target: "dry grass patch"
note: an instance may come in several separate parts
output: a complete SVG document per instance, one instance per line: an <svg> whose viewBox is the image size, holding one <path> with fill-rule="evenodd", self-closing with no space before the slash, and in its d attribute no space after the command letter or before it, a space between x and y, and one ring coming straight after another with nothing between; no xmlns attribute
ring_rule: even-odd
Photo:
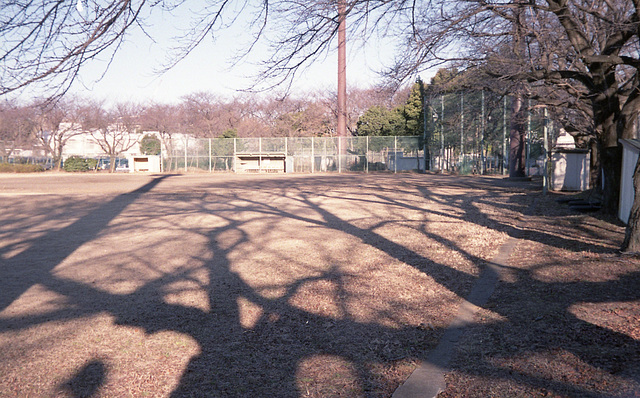
<svg viewBox="0 0 640 398"><path fill-rule="evenodd" d="M618 222L601 216L575 213L555 201L558 195L544 197L540 196L532 213L523 219L521 241L502 275L502 280L483 311L477 314L478 324L473 326L462 343L454 365L454 371L447 376L448 387L441 397L474 396L510 397L518 396L591 397L610 396L631 397L640 395L640 341L639 337L640 299L639 293L640 259L616 253L625 230Z"/></svg>
<svg viewBox="0 0 640 398"><path fill-rule="evenodd" d="M530 184L510 186L501 179L426 175L344 175L296 176L66 176L55 183L33 177L2 180L11 195L0 196L3 212L0 216L0 252L3 287L0 291L0 396L268 396L289 397L312 396L390 396L436 344L485 265L508 237L518 232L518 221L533 198ZM540 264L546 250L576 253L564 243L584 242L570 219L554 232L547 231L549 221L542 219L528 227L534 236L565 239L560 245L546 245L536 239L533 246L521 245L522 264L513 264L512 280L498 288L496 299L481 314L480 331L501 340L504 324L532 325L531 315L518 309L519 300L543 289L572 289L557 274L558 263ZM481 355L475 363L494 369L520 369L528 364L513 356L525 345L520 335L512 335L489 361ZM598 328L616 328L631 340L634 335L603 315L595 322L589 300L575 298L562 307L563 314ZM584 358L580 350L555 351L558 346L544 343L529 360L539 364L545 357L562 356L567 363ZM596 242L605 227L593 221L589 239ZM457 377L487 378L460 365ZM614 237L604 251L617 242L618 229L605 233ZM614 310L631 311L633 299ZM473 356L475 344L462 347ZM552 306L540 315L555 316ZM609 315L608 306L597 310Z"/></svg>

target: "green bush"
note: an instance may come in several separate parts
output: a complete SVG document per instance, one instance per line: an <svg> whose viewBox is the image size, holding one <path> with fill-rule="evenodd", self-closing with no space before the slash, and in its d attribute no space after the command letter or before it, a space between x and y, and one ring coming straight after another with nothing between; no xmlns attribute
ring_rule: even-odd
<svg viewBox="0 0 640 398"><path fill-rule="evenodd" d="M149 155L159 155L161 152L161 142L156 136L151 134L146 134L140 142L140 149L142 154Z"/></svg>
<svg viewBox="0 0 640 398"><path fill-rule="evenodd" d="M43 172L44 168L40 165L34 164L18 164L0 163L0 173L24 173L39 172Z"/></svg>
<svg viewBox="0 0 640 398"><path fill-rule="evenodd" d="M77 156L72 156L64 161L63 169L68 172L83 172L87 171L94 170L97 164L97 160L93 159L87 159Z"/></svg>

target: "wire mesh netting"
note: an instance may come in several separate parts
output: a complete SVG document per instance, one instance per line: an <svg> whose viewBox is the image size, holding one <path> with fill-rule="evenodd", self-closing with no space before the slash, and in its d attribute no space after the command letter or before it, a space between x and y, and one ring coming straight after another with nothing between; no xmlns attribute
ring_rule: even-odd
<svg viewBox="0 0 640 398"><path fill-rule="evenodd" d="M165 171L239 172L282 171L300 173L356 171L402 171L418 169L424 170L424 156L419 137L301 137L235 138L199 139L185 137L164 142L166 149L163 157ZM273 161L282 159L281 164Z"/></svg>

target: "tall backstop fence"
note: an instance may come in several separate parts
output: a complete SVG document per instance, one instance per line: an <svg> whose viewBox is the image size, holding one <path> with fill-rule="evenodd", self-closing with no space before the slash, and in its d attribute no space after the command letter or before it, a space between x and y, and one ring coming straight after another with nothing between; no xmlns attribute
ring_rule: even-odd
<svg viewBox="0 0 640 398"><path fill-rule="evenodd" d="M168 172L177 171L198 172L290 172L301 173L363 171L387 171L396 172L419 169L424 170L425 159L420 137L303 137L253 138L225 138L197 139L184 136L164 141L163 170Z"/></svg>
<svg viewBox="0 0 640 398"><path fill-rule="evenodd" d="M397 136L317 137L198 139L192 137L178 136L164 142L163 165L166 171L252 172L270 172L279 171L303 173L359 171L387 171L426 170L467 174L508 174L512 99L487 92L460 92L435 95L425 104L428 111L419 136ZM541 174L548 154L546 148L551 148L560 130L548 118L543 109L528 101L526 106L525 143L523 150L527 175Z"/></svg>

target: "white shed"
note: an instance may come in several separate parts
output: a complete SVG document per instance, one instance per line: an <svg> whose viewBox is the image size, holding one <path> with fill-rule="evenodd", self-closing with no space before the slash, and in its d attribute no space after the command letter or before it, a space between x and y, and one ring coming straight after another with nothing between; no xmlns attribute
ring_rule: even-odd
<svg viewBox="0 0 640 398"><path fill-rule="evenodd" d="M590 154L588 150L578 149L563 149L552 151L551 160L552 165L551 184L551 189L558 191L586 191L589 187L590 165Z"/></svg>
<svg viewBox="0 0 640 398"><path fill-rule="evenodd" d="M590 154L589 150L576 148L574 138L563 129L561 129L553 151L551 153L551 166L552 168L550 189L558 191L583 191L589 189L590 165Z"/></svg>
<svg viewBox="0 0 640 398"><path fill-rule="evenodd" d="M627 223L631 210L635 196L633 184L633 176L640 152L640 140L636 139L621 139L620 142L623 147L623 152L620 185L619 208L618 215L619 219L625 223Z"/></svg>
<svg viewBox="0 0 640 398"><path fill-rule="evenodd" d="M128 157L129 165L129 172L152 172L157 173L162 171L161 168L160 156L156 155L131 155Z"/></svg>

